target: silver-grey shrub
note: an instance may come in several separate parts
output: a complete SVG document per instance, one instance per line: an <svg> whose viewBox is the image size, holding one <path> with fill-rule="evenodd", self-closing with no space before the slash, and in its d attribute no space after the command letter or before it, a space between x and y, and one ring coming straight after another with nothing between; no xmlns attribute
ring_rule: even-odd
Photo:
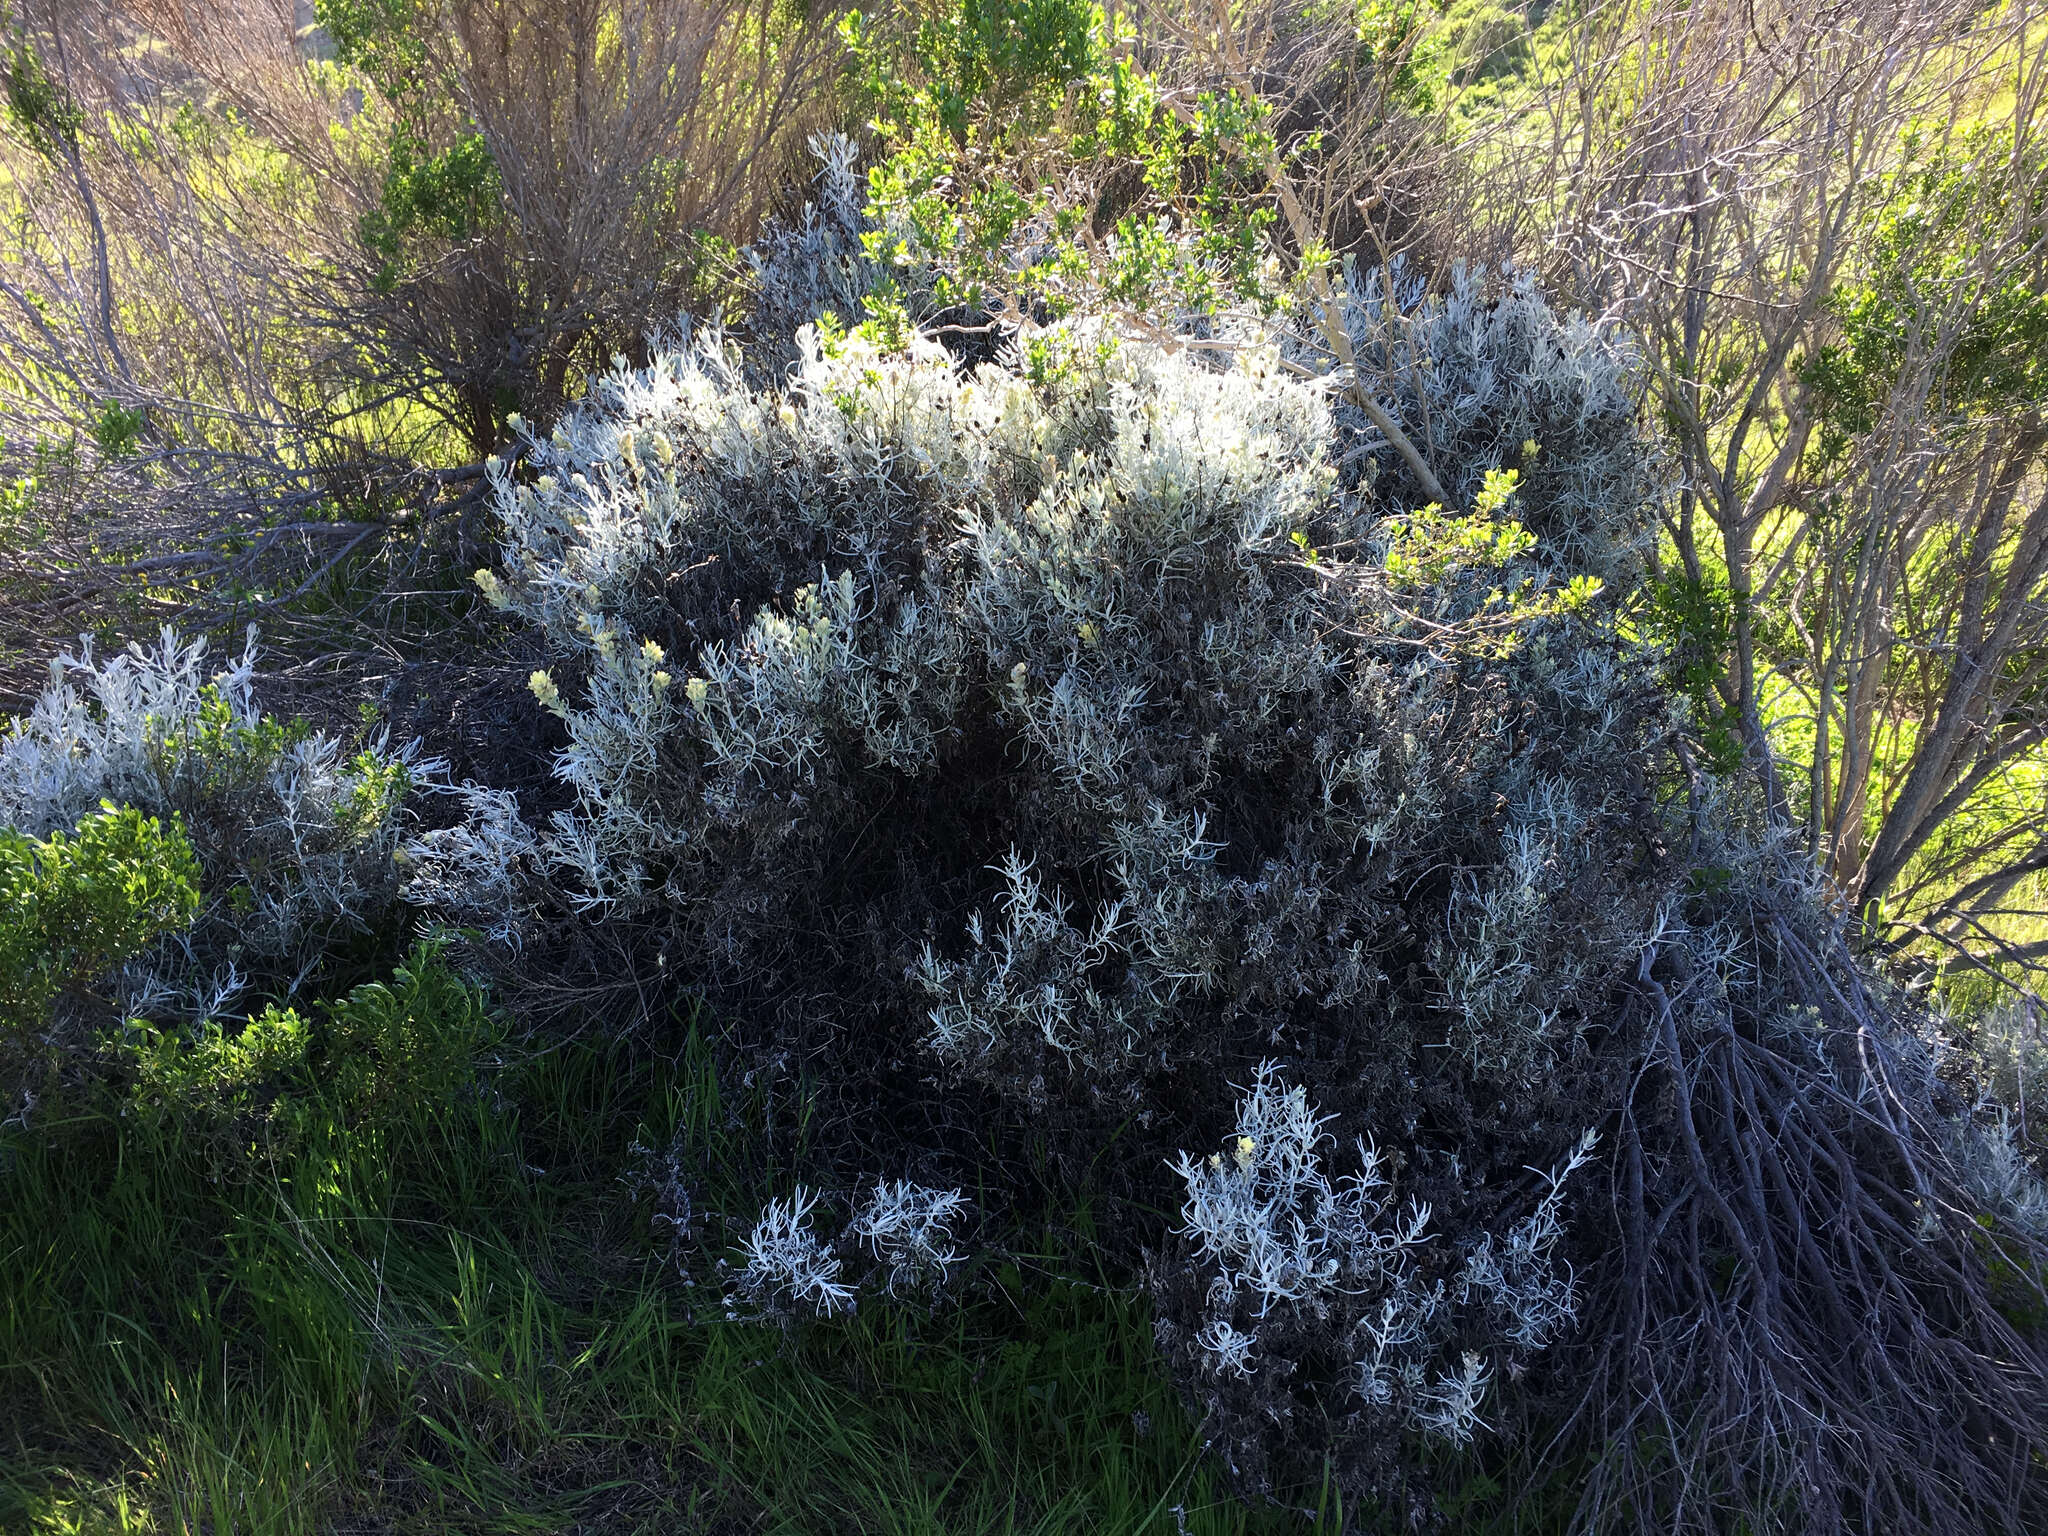
<svg viewBox="0 0 2048 1536"><path fill-rule="evenodd" d="M1437 925L1455 953L1507 902L1517 929L1596 940L1605 924L1637 920L1598 896L1542 929L1603 811L1581 773L1568 791L1538 753L1485 774L1498 808L1478 825L1454 815L1521 703L1498 691L1455 728L1463 684L1419 636L1385 656L1359 642L1397 619L1361 562L1307 557L1321 546L1365 548L1376 509L1335 492L1325 399L1252 348L1226 368L1083 325L1044 338L1040 382L991 366L963 375L929 342L887 357L856 341L808 349L785 391L753 391L714 335L602 380L587 404L529 447L534 479L498 478L507 543L502 573L480 573L486 595L542 627L564 660L534 686L570 734L558 769L578 798L540 837L573 902L614 913L662 910L708 955L759 971L770 936L842 927L798 915L832 898L816 877L889 794L924 802L893 834L923 835L914 866L891 872L896 921L843 958L901 977L931 1046L962 1070L1037 1095L1128 1091L1160 1040L1202 1016L1358 1005L1386 984L1374 957L1387 908L1374 886L1434 837L1485 848ZM1478 977L1447 968L1435 1014L1466 1019L1460 1049L1480 1062L1515 1062L1568 1030L1599 963L1536 972L1503 962ZM1532 635L1523 667L1539 708L1581 722L1567 756L1622 750L1621 675ZM959 782L988 803L978 825L918 828ZM1522 574L1540 586L1554 574L1539 555ZM1022 776L992 771L1005 754L1020 755Z"/></svg>
<svg viewBox="0 0 2048 1536"><path fill-rule="evenodd" d="M151 647L136 645L102 658L85 642L51 661L49 681L26 715L15 718L0 737L0 824L35 835L69 827L104 800L182 821L201 859L205 905L191 930L167 938L115 980L120 1007L161 1020L228 1017L250 987L276 995L293 993L334 945L366 935L389 921L400 906L408 792L438 777L439 765L376 737L352 746L329 732L266 717L255 698L256 644L253 627L241 652L214 667L204 638L182 638L167 627Z"/></svg>
<svg viewBox="0 0 2048 1536"><path fill-rule="evenodd" d="M963 369L930 341L897 353L805 332L786 384L761 390L723 336L703 331L597 382L588 400L494 473L504 558L477 578L488 599L540 628L558 658L532 684L568 732L557 770L576 802L530 835L566 907L649 927L734 1009L782 1006L782 1036L819 1050L876 1030L1088 1146L1088 1138L1171 1091L1214 1104L1265 1056L1296 1062L1328 1112L1399 1153L1436 1224L1413 1294L1443 1298L1422 1338L1372 1380L1401 1385L1395 1424L1470 1434L1493 1359L1518 1358L1571 1312L1566 1284L1535 1261L1559 1240L1562 1207L1513 1195L1524 1165L1558 1166L1587 1127L1565 1084L1657 907L1641 850L1656 834L1640 768L1646 683L1598 618L1551 602L1576 569L1541 543L1500 568L1444 576L1512 593L1464 627L1421 618L1428 596L1394 592L1379 561L1403 508L1341 483L1329 396L1263 344L1224 357L1127 338L1090 320L1043 333L1009 365ZM1378 1219L1361 1208L1337 1243L1342 1307L1302 1294L1287 1306L1357 1342L1371 1329L1354 1275ZM1217 1346L1252 1320L1195 1298L1185 1326ZM1465 1122L1469 1144L1446 1160L1411 1144L1432 1120ZM1370 1352L1361 1343L1326 1390L1357 1397ZM792 1211L761 1260L804 1248ZM1616 507L1617 541L1638 540L1647 508Z"/></svg>
<svg viewBox="0 0 2048 1536"><path fill-rule="evenodd" d="M819 1235L820 1193L799 1184L787 1198L770 1199L738 1247L739 1264L721 1263L733 1285L726 1298L727 1317L787 1323L802 1318L828 1318L854 1310L864 1289L899 1299L919 1293L938 1300L953 1268L964 1260L956 1229L970 1209L963 1193L902 1179L877 1181L835 1239Z"/></svg>
<svg viewBox="0 0 2048 1536"><path fill-rule="evenodd" d="M1469 506L1488 468L1514 466L1522 476L1521 518L1560 563L1612 583L1634 584L1651 554L1662 455L1655 437L1638 426L1644 381L1637 349L1624 332L1579 315L1556 315L1526 272L1490 282L1484 272L1458 267L1436 296L1397 262L1393 268L1350 273L1341 314L1359 373L1416 440L1444 489L1462 506ZM1420 503L1426 498L1355 402L1346 394L1335 405L1346 445L1341 460L1347 476L1376 474L1383 494ZM1313 360L1317 349L1303 339L1290 350Z"/></svg>
<svg viewBox="0 0 2048 1536"><path fill-rule="evenodd" d="M1326 1126L1299 1086L1285 1087L1267 1062L1240 1102L1235 1133L1205 1159L1180 1154L1174 1168L1188 1189L1179 1232L1193 1251L1195 1279L1206 1280L1206 1319L1192 1337L1205 1402L1220 1425L1256 1412L1258 1376L1296 1373L1311 1350L1352 1380L1355 1405L1380 1418L1383 1437L1406 1427L1462 1446L1483 1428L1486 1391L1499 1363L1519 1367L1573 1323L1578 1305L1574 1278L1558 1255L1563 1181L1586 1162L1596 1137L1590 1132L1548 1181L1548 1190L1507 1232L1465 1237L1453 1278L1433 1277L1423 1253L1435 1240L1427 1204L1398 1205L1386 1155L1362 1137L1355 1141L1355 1173L1333 1177L1325 1164ZM1162 1326L1169 1349L1179 1340L1180 1325L1170 1320Z"/></svg>
<svg viewBox="0 0 2048 1536"><path fill-rule="evenodd" d="M598 922L716 1001L764 1054L800 1053L854 1097L881 1072L914 1073L934 1123L1003 1113L1075 1179L1111 1159L1143 1208L1184 1208L1179 1230L1143 1233L1163 1349L1244 1487L1277 1492L1328 1473L1349 1493L1418 1500L1492 1436L1564 1435L1583 1475L1583 1524L1711 1525L1701 1509L1887 1529L2038 1508L2038 1490L1970 1422L2038 1451L2047 1371L1998 1289L2048 1274L2037 1240L1978 1221L2010 1170L1966 1167L1968 1107L1912 1063L1910 1010L1858 968L1810 871L1761 809L1699 767L1686 716L1623 620L1646 570L1661 484L1620 340L1548 309L1530 286L1460 280L1440 302L1347 311L1352 346L1457 504L1423 515L1403 464L1298 336L1189 348L1090 318L1033 333L999 362L968 368L922 336L897 351L799 328L786 378L704 329L594 382L588 399L491 472L504 546L479 587L551 647L532 691L567 731L556 770L573 803L538 827L498 815L475 868L540 911ZM836 1311L845 1282L799 1201L772 1208L748 1248L757 1305Z"/></svg>

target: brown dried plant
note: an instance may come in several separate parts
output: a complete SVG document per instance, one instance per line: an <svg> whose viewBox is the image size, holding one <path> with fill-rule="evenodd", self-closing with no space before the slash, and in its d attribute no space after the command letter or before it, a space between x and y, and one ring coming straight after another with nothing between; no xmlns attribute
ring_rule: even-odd
<svg viewBox="0 0 2048 1536"><path fill-rule="evenodd" d="M43 2L23 10L9 70L12 132L3 137L13 234L0 254L0 425L15 479L36 478L11 504L20 533L7 546L6 642L27 655L118 601L129 621L156 620L232 585L237 601L300 597L405 532L412 547L457 511L466 541L484 456L501 440L509 411L545 418L584 375L703 297L710 267L765 214L827 105L835 59L827 17L727 0L552 5L482 0L421 7L411 27L429 89L397 105L334 61L305 9L282 0ZM371 236L389 198L397 134L427 154L474 134L489 152L491 193L468 227L414 230L397 260Z"/></svg>

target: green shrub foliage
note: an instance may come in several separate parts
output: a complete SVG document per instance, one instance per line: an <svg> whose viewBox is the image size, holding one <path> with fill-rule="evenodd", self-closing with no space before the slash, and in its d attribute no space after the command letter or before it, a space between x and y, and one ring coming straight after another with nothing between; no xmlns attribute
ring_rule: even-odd
<svg viewBox="0 0 2048 1536"><path fill-rule="evenodd" d="M420 944L385 980L359 985L342 998L294 1009L271 1005L239 1025L207 1020L188 1028L162 1028L134 1019L121 1039L119 1091L125 1114L212 1158L218 1172L246 1176L290 1162L312 1137L344 1133L361 1136L418 1128L459 1108L479 1091L481 1067L502 1031L482 992L457 974L434 944Z"/></svg>
<svg viewBox="0 0 2048 1536"><path fill-rule="evenodd" d="M58 830L39 840L10 827L0 827L0 1053L0 1070L24 1076L10 1085L14 1093L35 1096L38 1066L48 1066L49 1048L80 1020L61 1017L66 1011L90 1021L98 991L118 968L141 953L161 935L188 925L201 908L198 862L181 826L106 804L68 835Z"/></svg>
<svg viewBox="0 0 2048 1536"><path fill-rule="evenodd" d="M381 982L326 1005L267 1011L239 1030L204 1027L130 1039L121 1067L57 1113L0 1124L0 1398L0 1422L8 1439L9 1525L36 1519L38 1480L88 1440L121 1435L102 1476L140 1472L121 1487L127 1515L104 1516L86 1494L75 1520L330 1530L336 1471L376 1453L363 1442L385 1423L420 1424L422 1398L468 1369L431 1347L477 1248L502 1250L472 1234L530 1198L511 1111L492 1090L499 1024L481 996L427 948L415 951Z"/></svg>

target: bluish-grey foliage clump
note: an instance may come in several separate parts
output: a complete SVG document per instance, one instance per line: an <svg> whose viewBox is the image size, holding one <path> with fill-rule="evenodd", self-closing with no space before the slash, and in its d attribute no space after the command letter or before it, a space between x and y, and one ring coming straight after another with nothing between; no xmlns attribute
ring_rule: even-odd
<svg viewBox="0 0 2048 1536"><path fill-rule="evenodd" d="M705 329L611 375L491 476L503 547L479 587L551 648L531 688L567 735L556 769L572 803L540 825L493 800L449 837L486 885L474 905L633 935L755 1032L758 1048L831 1064L849 1094L880 1061L926 1085L930 1124L995 1103L1077 1179L1108 1154L1178 1225L1148 1237L1162 1348L1245 1486L1274 1491L1329 1472L1351 1491L1413 1492L1496 1435L1569 1422L1588 1461L1586 1523L1644 1507L1683 1517L1697 1476L1754 1512L1796 1502L1820 1527L1916 1505L1980 1511L2011 1492L2000 1460L1955 1427L1960 1393L2021 1439L2042 1422L2039 1354L2003 1311L1984 1253L1986 1201L2025 1211L2031 1174L1982 1138L1915 1052L1911 1015L1855 966L1818 882L1754 798L1699 769L1685 714L1629 626L1662 490L1622 339L1549 309L1530 285L1460 278L1441 299L1345 310L1359 378L1287 366L1321 355L1304 331L1188 347L1101 315L1043 329L972 368L921 335L899 348L794 324L788 370ZM763 1213L737 1269L736 1306L830 1315L851 1304L856 1256L896 1290L950 1267L949 1241L904 1238L874 1210L829 1243L805 1190ZM760 255L767 329L854 298L848 244L813 223ZM1426 508L1407 461L1356 406L1362 388L1397 416L1452 504ZM1845 1393L1887 1424L1896 1453L1874 1459L1832 1432ZM2017 1221L1999 1273L2034 1274L2038 1241ZM460 860L437 866L443 899L461 900Z"/></svg>
<svg viewBox="0 0 2048 1536"><path fill-rule="evenodd" d="M1513 467L1521 477L1519 515L1552 559L1611 584L1635 585L1651 554L1661 466L1655 440L1638 426L1642 385L1635 350L1626 334L1578 315L1557 316L1526 272L1491 284L1484 273L1459 267L1441 295L1433 295L1396 265L1390 284L1384 268L1352 273L1341 312L1360 374L1405 429L1456 506L1470 507L1489 468ZM1419 507L1430 498L1352 398L1340 394L1334 407L1346 443L1340 461L1347 481L1372 476L1380 497ZM1312 358L1317 349L1303 340L1295 353Z"/></svg>
<svg viewBox="0 0 2048 1536"><path fill-rule="evenodd" d="M747 328L756 374L773 379L796 355L798 331L828 316L848 330L863 318L865 298L877 287L881 271L866 247L865 190L855 168L859 149L851 139L836 133L812 138L809 149L820 164L814 184L815 195L793 223L774 223L747 249L752 301Z"/></svg>
<svg viewBox="0 0 2048 1536"><path fill-rule="evenodd" d="M401 901L408 794L439 779L440 765L378 737L353 745L329 732L281 722L262 713L255 693L256 647L253 629L243 650L214 666L206 643L164 630L155 643L99 657L87 643L52 660L48 686L0 737L0 824L35 835L70 827L104 800L182 822L201 859L205 905L196 923L169 936L108 983L118 1008L160 1019L223 1019L256 995L297 992L333 946L370 933L389 920Z"/></svg>

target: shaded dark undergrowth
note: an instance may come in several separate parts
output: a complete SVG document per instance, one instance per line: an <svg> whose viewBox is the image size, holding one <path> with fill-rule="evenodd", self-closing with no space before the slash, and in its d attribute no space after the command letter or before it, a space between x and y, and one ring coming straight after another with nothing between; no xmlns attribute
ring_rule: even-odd
<svg viewBox="0 0 2048 1536"><path fill-rule="evenodd" d="M637 1037L533 1048L514 1043L432 954L417 953L388 987L361 990L257 1071L129 1072L98 1101L0 1143L0 1528L25 1531L1249 1531L1317 1529L1316 1512L1250 1509L1227 1496L1155 1359L1147 1305L1085 1270L1086 1209L1028 1222L988 1211L992 1239L947 1311L885 1306L791 1330L727 1318L714 1278L689 1278L628 1177L637 1148L675 1148L693 1175L697 1249L728 1241L713 1210L756 1210L809 1156L804 1087L762 1076L729 1091L706 1036L686 1021Z"/></svg>

